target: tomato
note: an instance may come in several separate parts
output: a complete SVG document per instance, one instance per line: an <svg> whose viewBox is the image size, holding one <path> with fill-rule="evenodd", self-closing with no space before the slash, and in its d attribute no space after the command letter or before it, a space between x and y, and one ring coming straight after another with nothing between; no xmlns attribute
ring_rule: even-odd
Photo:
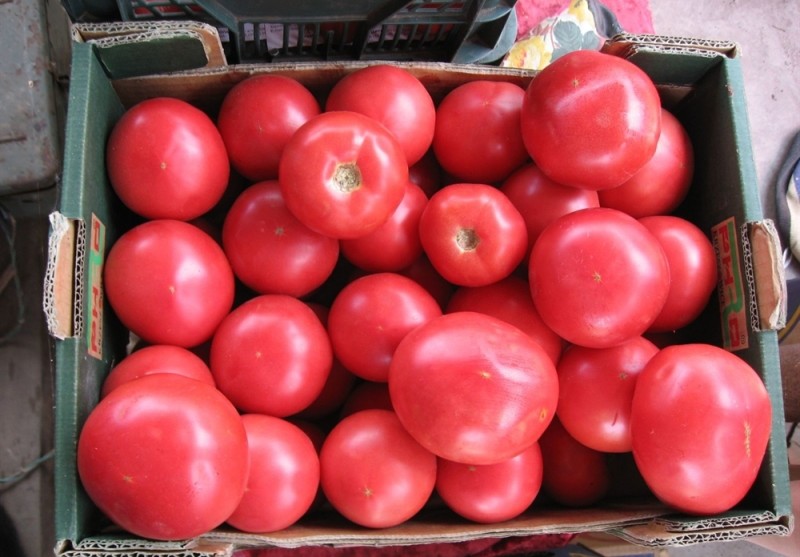
<svg viewBox="0 0 800 557"><path fill-rule="evenodd" d="M278 178L279 159L289 139L300 126L321 112L319 103L307 88L292 78L274 75L259 75L249 77L232 87L225 95L217 117L217 125L226 146L233 168L252 182Z"/></svg>
<svg viewBox="0 0 800 557"><path fill-rule="evenodd" d="M223 246L235 275L248 287L260 294L286 294L297 297L302 297L320 286L329 278L337 263L340 248L338 240L317 233L303 224L287 209L278 182L273 180L258 183L247 188L235 201L226 216L222 232Z"/></svg>
<svg viewBox="0 0 800 557"><path fill-rule="evenodd" d="M317 451L311 439L297 426L283 419L259 414L247 414L241 417L247 436L250 466L246 490L238 506L225 522L243 532L272 532L284 529L295 523L310 509L316 498L319 485L320 467Z"/></svg>
<svg viewBox="0 0 800 557"><path fill-rule="evenodd" d="M295 298L284 295L262 295L251 299L233 310L221 323L212 340L210 358L210 367L218 387L240 411L247 413L259 413L280 417L296 414L310 405L320 394L330 373L333 359L329 338L321 321L310 307Z"/></svg>
<svg viewBox="0 0 800 557"><path fill-rule="evenodd" d="M248 473L248 445L245 431L238 412L219 391L205 383L170 373L163 373L140 378L119 386L93 408L81 430L77 450L77 463L80 479L90 498L107 517L120 527L137 536L161 540L178 540L196 537L222 524L238 505L243 495Z"/></svg>
<svg viewBox="0 0 800 557"><path fill-rule="evenodd" d="M521 126L524 143L534 162L548 177L560 184L594 190L601 190L619 186L639 171L654 156L661 128L661 107L659 95L652 81L646 73L631 62L616 56L592 50L578 50L567 53L539 72L530 82L526 90L521 112Z"/></svg>
<svg viewBox="0 0 800 557"><path fill-rule="evenodd" d="M661 131L654 156L642 168L620 186L598 192L601 205L621 210L637 218L673 213L685 198L691 185L694 171L694 152L690 137L684 127L669 111L662 109L661 122Z"/></svg>
<svg viewBox="0 0 800 557"><path fill-rule="evenodd" d="M533 247L529 263L529 279L533 300L544 322L563 338L572 343L592 348L602 348L616 345L645 332L661 311L667 298L670 282L667 259L658 241L641 223L624 213L609 208L588 208L564 215L546 227Z"/></svg>
<svg viewBox="0 0 800 557"><path fill-rule="evenodd" d="M630 417L632 400L637 378L649 361L659 350L654 344L642 337L635 337L619 345L607 348L595 349L571 345L564 353L557 367L559 382L559 396L557 415L564 428L579 442L595 450L608 453L631 451Z"/></svg>
<svg viewBox="0 0 800 557"><path fill-rule="evenodd" d="M288 208L300 221L313 230L337 239L354 238L368 234L387 221L403 199L408 178L408 168L402 148L392 134L377 121L356 112L339 111L323 113L313 118L296 131L285 147L280 161L279 174L280 186Z"/></svg>
<svg viewBox="0 0 800 557"><path fill-rule="evenodd" d="M663 215L640 218L641 223L659 240L668 260L671 280L669 292L664 308L649 328L649 332L664 332L676 330L687 325L696 319L706 307L717 285L717 261L714 248L710 240L696 225L680 217Z"/></svg>
<svg viewBox="0 0 800 557"><path fill-rule="evenodd" d="M155 220L145 222L125 232L110 248L104 267L104 287L109 304L123 325L150 344L171 344L184 347L196 346L208 340L232 306L234 297L234 276L223 250L212 238L193 225L176 220Z"/></svg>
<svg viewBox="0 0 800 557"><path fill-rule="evenodd" d="M410 265L422 255L422 247L419 237L419 221L428 199L420 187L409 181L406 185L406 191L400 204L387 221L371 233L357 238L340 241L342 254L355 265L366 271L373 272L399 271Z"/></svg>
<svg viewBox="0 0 800 557"><path fill-rule="evenodd" d="M387 381L390 364L397 345L413 329L441 315L440 307L434 298L421 286L409 278L393 273L377 273L358 278L346 286L336 297L331 306L328 321L328 329L335 356L355 375L370 381Z"/></svg>
<svg viewBox="0 0 800 557"><path fill-rule="evenodd" d="M432 196L421 215L419 232L423 250L433 266L446 280L457 285L474 287L487 285L502 279L511 274L524 258L527 247L527 233L524 219L508 198L496 188L488 185L460 183L446 186Z"/></svg>
<svg viewBox="0 0 800 557"><path fill-rule="evenodd" d="M449 460L470 464L493 464L515 456L534 444L554 415L558 396L558 381L554 365L544 350L529 336L510 324L486 315L472 312L456 312L439 317L411 331L398 345L390 366L389 389L392 403L401 422L414 438L436 455Z"/></svg>
<svg viewBox="0 0 800 557"><path fill-rule="evenodd" d="M401 524L419 512L432 494L436 479L436 457L414 440L403 427L392 411L375 409L361 411L341 420L326 437L320 453L321 483L324 494L333 507L347 519L362 526L372 528L384 528Z"/></svg>
<svg viewBox="0 0 800 557"><path fill-rule="evenodd" d="M500 188L524 218L528 234L528 255L540 233L548 224L560 216L582 209L599 206L598 195L595 191L560 185L547 178L535 164L530 163L517 170L505 180Z"/></svg>
<svg viewBox="0 0 800 557"><path fill-rule="evenodd" d="M442 168L464 182L491 183L501 181L529 158L523 141L520 123L520 115L525 93L524 89L512 83L477 80L460 85L447 94L437 107L433 150Z"/></svg>
<svg viewBox="0 0 800 557"><path fill-rule="evenodd" d="M523 513L533 502L541 489L543 468L540 446L536 443L513 458L494 464L484 465L473 465L454 462L443 459L438 460L436 491L448 507L461 516L473 522L492 524L512 519Z"/></svg>
<svg viewBox="0 0 800 557"><path fill-rule="evenodd" d="M223 197L230 175L230 165L222 138L210 116L183 100L160 97L143 101L127 110L113 128L106 144L106 162L109 179L113 189L122 201L130 210L147 219L164 219L191 220L209 211Z"/></svg>
<svg viewBox="0 0 800 557"><path fill-rule="evenodd" d="M695 515L713 515L729 510L742 500L755 481L765 453L771 430L772 412L769 394L755 370L737 356L719 347L703 344L686 344L665 347L652 359L638 378L632 404L631 418L633 453L637 466L650 489L662 502L679 511Z"/></svg>
<svg viewBox="0 0 800 557"><path fill-rule="evenodd" d="M424 253L407 267L398 272L400 274L414 280L426 289L437 301L443 309L456 287L441 276L432 265Z"/></svg>
<svg viewBox="0 0 800 557"><path fill-rule="evenodd" d="M341 408L340 417L343 418L362 410L371 409L378 409L393 410L391 399L387 383L381 382L361 381L350 393Z"/></svg>
<svg viewBox="0 0 800 557"><path fill-rule="evenodd" d="M551 499L559 504L572 507L585 507L593 505L603 499L610 491L611 475L605 454L590 448L575 440L564 428L556 416L542 435L539 441L543 460L543 471L542 490Z"/></svg>
<svg viewBox="0 0 800 557"><path fill-rule="evenodd" d="M174 373L204 382L211 386L215 386L214 378L205 362L199 357L187 349L176 346L166 345L152 345L137 350L124 358L113 367L103 383L99 398L103 398L120 385L141 377L158 373Z"/></svg>
<svg viewBox="0 0 800 557"><path fill-rule="evenodd" d="M423 158L430 147L433 139L436 115L436 108L430 94L425 87L413 74L402 68L386 64L378 64L359 69L338 80L330 92L325 105L326 111L353 111L369 116L382 124L395 136L402 147L409 167Z"/></svg>
<svg viewBox="0 0 800 557"><path fill-rule="evenodd" d="M447 313L458 311L472 311L486 314L497 318L517 327L532 337L546 352L555 365L558 361L564 344L561 338L544 323L539 315L531 298L529 286L525 280L512 275L495 283L481 287L470 288L464 287L457 289L451 297L446 308Z"/></svg>
<svg viewBox="0 0 800 557"><path fill-rule="evenodd" d="M342 365L338 360L334 357L330 372L322 390L310 405L294 416L305 419L320 419L333 415L345 402L349 397L357 382L357 377Z"/></svg>
<svg viewBox="0 0 800 557"><path fill-rule="evenodd" d="M432 148L416 163L409 166L409 181L419 186L428 197L432 196L443 184L442 179L442 170L438 161Z"/></svg>

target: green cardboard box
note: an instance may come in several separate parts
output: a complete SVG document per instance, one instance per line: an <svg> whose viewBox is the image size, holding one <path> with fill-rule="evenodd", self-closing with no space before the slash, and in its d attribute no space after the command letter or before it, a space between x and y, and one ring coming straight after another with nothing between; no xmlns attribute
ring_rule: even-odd
<svg viewBox="0 0 800 557"><path fill-rule="evenodd" d="M226 66L214 30L198 23L85 25L75 26L63 175L57 210L52 215L44 307L55 346L56 406L56 554L60 556L229 555L243 547L330 545L393 545L464 541L477 538L602 531L649 546L679 545L768 534L788 535L792 528L777 332L785 318L779 248L771 223L762 216L752 157L741 69L735 44L654 36L619 36L608 42L605 50L632 60L653 78L665 104L687 128L697 153L693 190L680 211L703 229L714 242L723 271L718 293L690 334L694 340L711 342L736 352L760 373L773 400L773 434L758 478L747 498L730 513L700 518L673 513L653 499L619 498L604 506L578 510L536 506L517 519L494 525L473 524L433 509L396 528L373 530L360 528L335 515L310 518L285 531L264 535L245 534L223 527L197 539L175 542L154 542L109 529L81 487L76 468L76 443L82 424L97 401L101 383L113 364L124 356L129 337L104 302L101 277L104 258L108 249L131 222L110 188L104 168L104 147L109 131L128 105L155 95L179 96L212 113L230 86L251 75L270 72L295 77L321 98L338 78L364 65L355 62ZM423 81L437 100L456 85L475 79L509 80L523 86L534 76L531 72L493 67L424 63L405 66Z"/></svg>

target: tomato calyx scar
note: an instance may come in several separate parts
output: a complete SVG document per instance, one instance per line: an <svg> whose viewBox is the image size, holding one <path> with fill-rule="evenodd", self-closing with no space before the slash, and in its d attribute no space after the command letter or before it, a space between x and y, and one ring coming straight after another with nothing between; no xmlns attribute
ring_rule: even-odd
<svg viewBox="0 0 800 557"><path fill-rule="evenodd" d="M457 231L455 238L455 241L458 246L463 252L474 251L480 243L480 238L474 229L468 228L462 228Z"/></svg>
<svg viewBox="0 0 800 557"><path fill-rule="evenodd" d="M362 174L357 164L352 161L347 163L338 163L335 168L331 180L335 189L341 193L348 194L361 188L363 184Z"/></svg>

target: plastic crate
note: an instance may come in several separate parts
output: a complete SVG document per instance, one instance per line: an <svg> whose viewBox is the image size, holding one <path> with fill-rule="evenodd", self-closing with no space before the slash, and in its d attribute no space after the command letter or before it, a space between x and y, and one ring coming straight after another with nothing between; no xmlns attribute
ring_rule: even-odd
<svg viewBox="0 0 800 557"><path fill-rule="evenodd" d="M121 19L131 21L162 19L195 19L216 25L231 62L261 62L351 60L377 60L434 61L461 63L494 63L510 49L516 37L517 23L514 0L363 0L336 3L324 1L308 2L276 2L272 0L118 0Z"/></svg>

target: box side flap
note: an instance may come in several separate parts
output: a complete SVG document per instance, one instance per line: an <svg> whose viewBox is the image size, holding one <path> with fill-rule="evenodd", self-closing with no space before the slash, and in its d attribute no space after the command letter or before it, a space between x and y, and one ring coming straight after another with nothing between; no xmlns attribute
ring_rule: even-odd
<svg viewBox="0 0 800 557"><path fill-rule="evenodd" d="M743 257L745 265L746 279L751 292L751 326L755 331L770 330L780 330L785 326L787 317L787 300L788 296L782 250L777 230L773 221L769 219L746 223L742 233L743 245Z"/></svg>
<svg viewBox="0 0 800 557"><path fill-rule="evenodd" d="M76 255L76 236L77 222L64 216L56 211L49 215L50 229L48 240L48 257L46 267L43 294L43 307L49 334L55 338L62 339L73 335L74 327L75 290L74 285L75 278L81 273L75 269Z"/></svg>

